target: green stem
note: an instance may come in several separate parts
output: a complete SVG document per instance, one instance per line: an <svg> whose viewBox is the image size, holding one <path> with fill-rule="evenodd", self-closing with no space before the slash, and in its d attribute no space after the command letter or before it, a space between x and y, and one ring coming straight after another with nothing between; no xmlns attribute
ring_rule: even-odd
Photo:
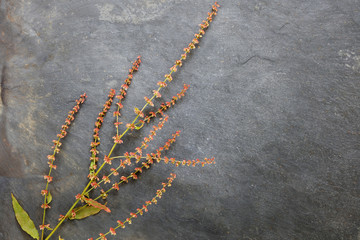
<svg viewBox="0 0 360 240"><path fill-rule="evenodd" d="M75 206L76 206L80 199L77 199L75 202L68 211L64 217L57 225L47 237L45 240L48 240L55 232L62 223L71 212ZM83 195L84 193L91 184L91 181L89 181L89 182L85 188L84 189L82 193Z"/></svg>
<svg viewBox="0 0 360 240"><path fill-rule="evenodd" d="M80 199L79 199L77 200L76 200L72 207L69 210L65 216L57 225L47 237L45 240L48 240L55 232L66 218L66 216L67 216L71 213L72 209L76 206Z"/></svg>

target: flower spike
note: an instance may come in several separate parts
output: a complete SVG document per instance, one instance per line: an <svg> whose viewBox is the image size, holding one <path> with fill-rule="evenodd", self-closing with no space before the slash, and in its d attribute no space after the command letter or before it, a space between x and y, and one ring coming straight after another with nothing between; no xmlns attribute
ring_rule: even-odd
<svg viewBox="0 0 360 240"><path fill-rule="evenodd" d="M93 175L94 175L98 159L97 154L100 152L96 149L100 144L99 132L105 117L112 104L114 96L115 96L115 90L111 89L108 95L108 99L105 104L104 103L103 110L98 115L97 122L96 120L95 125L93 137L93 143L92 141L90 145L91 147L91 151L90 149L91 155L90 159L91 163L89 169L89 174L88 178L93 180Z"/></svg>
<svg viewBox="0 0 360 240"><path fill-rule="evenodd" d="M52 182L53 178L51 175L52 170L57 170L57 166L53 164L55 160L55 155L60 152L61 140L62 139L67 135L67 131L69 127L74 120L75 119L75 115L79 110L81 106L85 101L87 97L86 93L80 95L80 98L76 100L76 104L71 111L70 110L67 117L65 120L65 124L62 125L60 132L60 134L57 134L58 139L57 140L53 140L54 145L51 147L55 150L53 150L53 154L47 156L49 168L50 168L48 174L43 177L47 181L45 189L40 192L44 196L44 200L42 205L40 206L44 209L43 212L43 218L42 225L40 225L40 229L42 232L42 237L44 234L44 229L49 229L49 225L45 225L46 208L47 209L51 207L47 204L49 204L51 200L49 200L50 198L48 188L50 182Z"/></svg>

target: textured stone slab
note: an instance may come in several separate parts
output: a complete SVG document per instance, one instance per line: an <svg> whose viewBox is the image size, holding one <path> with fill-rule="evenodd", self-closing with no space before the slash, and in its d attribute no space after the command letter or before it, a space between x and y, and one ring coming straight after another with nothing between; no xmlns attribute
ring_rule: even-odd
<svg viewBox="0 0 360 240"><path fill-rule="evenodd" d="M170 87L163 92L163 100L169 99L186 83L191 85L186 97L169 112L170 121L153 142L153 149L163 144L174 131L179 129L183 132L168 154L181 160L216 156L216 165L202 168L190 168L159 165L143 173L139 180L123 186L119 192L112 195L107 206L112 210L112 214L102 213L95 217L64 224L58 232L64 239L87 239L107 230L152 197L171 171L179 176L156 206L149 207L149 212L118 233L121 239L358 239L360 222L359 203L360 111L360 4L357 0L335 1L239 1L223 1L219 14L202 40L199 46L175 75ZM0 67L1 73L0 106L0 200L3 206L0 211L0 239L29 239L20 229L11 210L12 191L35 222L40 224L42 215L40 190L44 188L43 176L47 171L46 156L51 153L51 145L75 99L85 91L89 96L63 144L62 151L57 160L58 169L54 174L54 182L50 187L54 199L48 215L53 227L59 214L63 214L75 200L74 196L85 187L93 125L110 88L119 88L126 76L131 63L140 54L143 61L124 103L123 122L129 122L134 118L132 107L140 107L144 104L143 97L148 96L181 53L210 9L211 1L152 1L148 0L132 1L43 1L0 1ZM118 153L132 151L150 130L150 126L127 136ZM109 115L101 136L102 142L101 153L107 153L113 132L112 119Z"/></svg>

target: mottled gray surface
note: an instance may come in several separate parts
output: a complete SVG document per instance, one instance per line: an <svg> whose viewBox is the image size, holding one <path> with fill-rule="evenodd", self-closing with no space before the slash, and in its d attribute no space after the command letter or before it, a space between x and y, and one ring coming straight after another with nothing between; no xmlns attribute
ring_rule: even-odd
<svg viewBox="0 0 360 240"><path fill-rule="evenodd" d="M181 159L216 156L216 165L199 168L190 168L159 165L142 174L139 180L123 186L120 192L112 195L108 204L113 213L103 213L85 220L64 224L58 232L65 239L87 239L105 231L151 198L161 182L173 171L179 176L156 206L151 206L149 212L118 233L117 239L257 239L360 239L360 122L360 4L358 0L280 1L242 1L231 0L223 2L219 13L200 44L175 77L169 89L163 91L163 99L168 99L186 83L191 85L186 98L169 111L170 121L154 141L153 147L160 146L174 130L179 129L183 132L168 154ZM48 217L52 226L56 223L57 216L67 210L74 200L74 195L85 187L92 127L110 88L119 88L131 63L138 55L142 55L143 62L125 101L124 122L132 121L133 117L132 108L143 106L143 96L148 96L181 53L210 9L211 1L166 0L158 1L145 0L135 1L70 1L13 1L0 1L0 67L1 71L0 140L0 239L30 239L20 229L11 210L10 192L14 193L38 226L42 215L40 190L44 188L43 175L47 172L46 155L50 154L50 146L75 99L85 91L89 97L76 119L57 159L58 170L54 174L54 183L50 188L54 198ZM150 126L128 136L118 152L131 151L149 130ZM102 152L107 153L113 131L111 125L112 117L108 117L102 133Z"/></svg>

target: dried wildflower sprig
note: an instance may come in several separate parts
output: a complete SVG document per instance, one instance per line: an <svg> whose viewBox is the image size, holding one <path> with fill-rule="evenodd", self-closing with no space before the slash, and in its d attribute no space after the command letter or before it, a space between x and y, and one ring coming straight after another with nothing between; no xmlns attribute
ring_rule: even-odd
<svg viewBox="0 0 360 240"><path fill-rule="evenodd" d="M125 224L132 224L132 219L138 217L138 215L143 215L144 212L148 212L148 206L152 204L157 204L158 200L162 198L163 193L167 192L166 191L165 187L171 187L173 181L176 177L176 174L172 173L171 173L169 178L167 178L168 182L164 183L162 183L162 188L157 190L155 196L150 200L152 201L146 201L144 205L140 208L137 208L137 210L135 213L131 212L129 217L124 221L117 220L117 226L110 228L108 232L104 234L100 232L100 237L96 238L96 240L107 240L106 235L116 235L116 230L119 228L125 228ZM87 240L93 240L93 238L91 238Z"/></svg>
<svg viewBox="0 0 360 240"><path fill-rule="evenodd" d="M53 168L56 171L57 167L54 163L55 159L55 155L60 152L61 140L62 139L67 135L67 130L75 118L75 115L79 110L81 106L85 101L87 97L86 93L85 93L80 96L80 98L76 100L76 104L71 111L70 110L66 119L65 118L65 123L62 127L59 134L57 134L58 139L57 140L53 140L54 145L51 147L55 150L53 150L53 154L47 156L49 168L50 168L48 173L49 174L44 176L44 180L45 178L47 180L45 189L40 191L43 196L44 196L44 200L42 206L41 204L41 208L45 209L43 211L42 225L38 226L42 232L42 237L43 239L44 229L51 229L49 224L45 224L46 209L51 208L49 204L51 202L52 198L52 197L48 189L49 184L52 180L51 173Z"/></svg>
<svg viewBox="0 0 360 240"><path fill-rule="evenodd" d="M166 84L172 81L172 73L176 72L178 68L182 66L183 62L192 49L195 49L196 45L199 43L199 39L205 34L205 32L217 11L218 4L216 2L212 7L212 11L208 15L207 19L203 21L200 25L199 33L195 34L195 37L188 46L189 47L184 48L184 54L182 54L180 59L175 61L175 63L170 69L170 73L165 76L165 80L158 82L159 86L157 90L153 90L153 96L149 99L145 99L146 103L142 109L135 108L134 111L136 116L132 122L126 124L126 128L121 135L117 134L114 143L107 156L110 160L113 152L118 143L122 138L129 130L140 129L143 125L144 121L143 118L145 117L144 110L148 105L152 105L152 99L161 97L160 90L168 85ZM75 207L82 198L77 199L65 215L68 216L73 213ZM49 234L46 239L50 238L62 223L65 219L65 217L61 219L61 220ZM102 164L96 171L93 176L95 180L102 169L107 163L106 159ZM82 197L87 191L90 188L93 181L90 180L80 195ZM159 155L157 161L160 161L161 157ZM142 118L139 120L137 119Z"/></svg>

